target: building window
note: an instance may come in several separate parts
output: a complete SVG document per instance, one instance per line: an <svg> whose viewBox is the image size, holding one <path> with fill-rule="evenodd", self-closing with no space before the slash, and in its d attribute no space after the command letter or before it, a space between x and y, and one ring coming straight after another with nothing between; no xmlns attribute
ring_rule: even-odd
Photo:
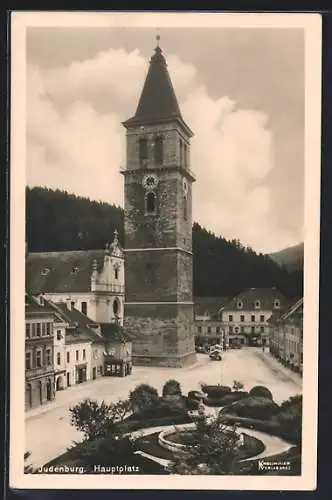
<svg viewBox="0 0 332 500"><path fill-rule="evenodd" d="M52 363L51 354L51 350L49 349L47 349L45 354L46 356L46 365L51 365Z"/></svg>
<svg viewBox="0 0 332 500"><path fill-rule="evenodd" d="M184 166L187 166L188 164L188 149L187 144L184 143Z"/></svg>
<svg viewBox="0 0 332 500"><path fill-rule="evenodd" d="M145 164L148 158L148 143L146 138L140 138L139 141L139 160L141 165Z"/></svg>
<svg viewBox="0 0 332 500"><path fill-rule="evenodd" d="M113 302L113 314L116 316L118 314L119 310L119 303L117 299L116 298Z"/></svg>
<svg viewBox="0 0 332 500"><path fill-rule="evenodd" d="M198 328L198 333L202 333L202 328L200 325Z"/></svg>
<svg viewBox="0 0 332 500"><path fill-rule="evenodd" d="M87 315L87 302L82 302L81 305L81 310L82 314Z"/></svg>
<svg viewBox="0 0 332 500"><path fill-rule="evenodd" d="M255 315L251 315L251 322L255 322Z"/></svg>
<svg viewBox="0 0 332 500"><path fill-rule="evenodd" d="M32 367L32 365L31 360L32 362L31 356L31 352L26 352L25 361L25 368L26 370L30 370Z"/></svg>
<svg viewBox="0 0 332 500"><path fill-rule="evenodd" d="M237 307L238 309L242 309L243 307L243 302L242 301L238 301L237 303Z"/></svg>
<svg viewBox="0 0 332 500"><path fill-rule="evenodd" d="M244 333L244 326L241 326L240 329L241 333Z"/></svg>
<svg viewBox="0 0 332 500"><path fill-rule="evenodd" d="M52 333L52 323L47 323L46 326L46 331L47 335L51 335Z"/></svg>
<svg viewBox="0 0 332 500"><path fill-rule="evenodd" d="M156 209L156 198L155 193L152 192L148 192L146 196L146 212L149 213L154 213Z"/></svg>
<svg viewBox="0 0 332 500"><path fill-rule="evenodd" d="M216 333L220 333L220 328L218 325L216 328Z"/></svg>
<svg viewBox="0 0 332 500"><path fill-rule="evenodd" d="M232 322L233 320L233 315L229 315L229 322Z"/></svg>
<svg viewBox="0 0 332 500"><path fill-rule="evenodd" d="M57 339L58 341L61 340L62 337L61 330L57 330Z"/></svg>
<svg viewBox="0 0 332 500"><path fill-rule="evenodd" d="M240 317L240 321L243 322L244 322L244 318L245 320L244 315L241 315Z"/></svg>
<svg viewBox="0 0 332 500"><path fill-rule="evenodd" d="M57 353L57 365L60 365L61 363L61 354L59 353Z"/></svg>
<svg viewBox="0 0 332 500"><path fill-rule="evenodd" d="M46 323L42 323L41 326L41 335L44 336L46 335Z"/></svg>
<svg viewBox="0 0 332 500"><path fill-rule="evenodd" d="M70 303L71 305L71 309L74 309L75 307L75 301L71 301Z"/></svg>
<svg viewBox="0 0 332 500"><path fill-rule="evenodd" d="M207 329L207 333L209 333L210 335L211 331L211 327L208 327Z"/></svg>
<svg viewBox="0 0 332 500"><path fill-rule="evenodd" d="M41 350L37 350L36 353L36 367L39 368L42 366L42 355Z"/></svg>
<svg viewBox="0 0 332 500"><path fill-rule="evenodd" d="M79 269L78 266L77 267L76 265L72 267L71 275L72 273L72 275L76 275L77 274Z"/></svg>
<svg viewBox="0 0 332 500"><path fill-rule="evenodd" d="M79 359L79 352L80 351L76 350L76 361L80 360Z"/></svg>
<svg viewBox="0 0 332 500"><path fill-rule="evenodd" d="M275 301L274 299L274 308L280 308L280 300L276 299Z"/></svg>
<svg viewBox="0 0 332 500"><path fill-rule="evenodd" d="M47 276L49 274L50 270L50 269L46 267L41 270L41 275L43 276Z"/></svg>
<svg viewBox="0 0 332 500"><path fill-rule="evenodd" d="M67 352L67 363L70 363L70 352Z"/></svg>
<svg viewBox="0 0 332 500"><path fill-rule="evenodd" d="M118 280L119 276L119 269L117 265L114 269L114 276L115 280Z"/></svg>
<svg viewBox="0 0 332 500"><path fill-rule="evenodd" d="M187 220L188 215L187 206L187 198L185 195L183 198L183 210L184 220Z"/></svg>
<svg viewBox="0 0 332 500"><path fill-rule="evenodd" d="M255 309L259 309L261 306L261 304L259 300L256 300L255 303Z"/></svg>
<svg viewBox="0 0 332 500"><path fill-rule="evenodd" d="M42 324L38 323L36 325L36 336L39 337L41 336L41 325Z"/></svg>
<svg viewBox="0 0 332 500"><path fill-rule="evenodd" d="M159 136L160 137L156 137L154 143L154 153L155 163L159 164L163 163L163 138Z"/></svg>
<svg viewBox="0 0 332 500"><path fill-rule="evenodd" d="M28 323L26 323L26 338L30 338L30 324Z"/></svg>
<svg viewBox="0 0 332 500"><path fill-rule="evenodd" d="M260 332L263 333L264 333L264 326L261 326L260 328Z"/></svg>
<svg viewBox="0 0 332 500"><path fill-rule="evenodd" d="M180 166L184 165L183 164L184 149L183 144L183 142L180 138Z"/></svg>
<svg viewBox="0 0 332 500"><path fill-rule="evenodd" d="M251 328L251 333L254 334L255 332L255 328L253 325Z"/></svg>
<svg viewBox="0 0 332 500"><path fill-rule="evenodd" d="M232 334L233 332L233 326L230 326L229 329L229 333Z"/></svg>
<svg viewBox="0 0 332 500"><path fill-rule="evenodd" d="M87 350L83 349L83 360L87 359L86 358L86 351Z"/></svg>
<svg viewBox="0 0 332 500"><path fill-rule="evenodd" d="M265 319L264 315L261 315L260 317L260 321L263 322L265 321Z"/></svg>

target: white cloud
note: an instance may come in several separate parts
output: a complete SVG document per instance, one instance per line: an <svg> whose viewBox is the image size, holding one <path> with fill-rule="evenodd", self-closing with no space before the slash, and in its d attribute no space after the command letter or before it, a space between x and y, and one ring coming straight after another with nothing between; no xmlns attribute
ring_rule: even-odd
<svg viewBox="0 0 332 500"><path fill-rule="evenodd" d="M119 170L124 161L125 147L125 132L120 122L134 113L147 69L146 62L137 50L129 53L121 49L101 53L94 59L74 63L66 68L43 71L39 68L30 66L28 70L27 128L28 134L28 184L61 188L94 199L101 199L112 203L123 204L123 180ZM216 100L210 97L206 88L197 84L195 67L182 62L177 55L168 56L168 64L174 86L185 118L195 134L192 144L191 164L197 178L194 188L194 218L206 227L227 238L237 238L257 250L268 251L295 243L292 235L272 225L270 216L272 210L270 192L265 182L266 177L273 167L273 138L268 126L268 117L260 112L248 109L240 109L225 95Z"/></svg>

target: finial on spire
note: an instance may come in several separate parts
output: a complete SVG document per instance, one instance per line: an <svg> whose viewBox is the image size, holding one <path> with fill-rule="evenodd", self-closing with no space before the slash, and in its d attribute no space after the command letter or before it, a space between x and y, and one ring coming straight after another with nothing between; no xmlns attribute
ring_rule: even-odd
<svg viewBox="0 0 332 500"><path fill-rule="evenodd" d="M160 37L159 32L156 36L157 43L157 47L159 47Z"/></svg>

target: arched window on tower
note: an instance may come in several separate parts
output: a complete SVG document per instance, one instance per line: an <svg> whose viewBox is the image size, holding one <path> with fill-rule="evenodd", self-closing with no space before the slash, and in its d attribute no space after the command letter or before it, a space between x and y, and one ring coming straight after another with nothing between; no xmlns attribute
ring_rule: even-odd
<svg viewBox="0 0 332 500"><path fill-rule="evenodd" d="M159 136L155 138L154 145L154 154L155 162L156 164L160 164L163 163L163 138Z"/></svg>
<svg viewBox="0 0 332 500"><path fill-rule="evenodd" d="M156 209L156 197L155 193L151 192L148 192L146 195L145 202L146 200L146 213L152 214L155 213Z"/></svg>
<svg viewBox="0 0 332 500"><path fill-rule="evenodd" d="M186 144L184 142L184 159L183 159L184 161L183 162L185 167L187 167L188 161L188 149Z"/></svg>
<svg viewBox="0 0 332 500"><path fill-rule="evenodd" d="M145 164L147 162L148 158L148 143L146 138L140 138L139 141L139 161L141 166Z"/></svg>
<svg viewBox="0 0 332 500"><path fill-rule="evenodd" d="M114 269L114 277L116 281L119 277L119 270L118 266L115 266Z"/></svg>

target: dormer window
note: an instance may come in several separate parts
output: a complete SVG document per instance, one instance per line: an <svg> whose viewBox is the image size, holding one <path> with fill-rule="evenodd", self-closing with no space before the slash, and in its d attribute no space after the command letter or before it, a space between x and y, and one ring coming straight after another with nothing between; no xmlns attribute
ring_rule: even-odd
<svg viewBox="0 0 332 500"><path fill-rule="evenodd" d="M243 303L240 299L237 303L237 307L238 309L242 309L243 307Z"/></svg>
<svg viewBox="0 0 332 500"><path fill-rule="evenodd" d="M73 266L71 273L72 275L76 275L77 274L79 269L78 266L74 265L76 266Z"/></svg>
<svg viewBox="0 0 332 500"><path fill-rule="evenodd" d="M261 304L260 300L256 300L254 304L255 309L260 309L261 305Z"/></svg>
<svg viewBox="0 0 332 500"><path fill-rule="evenodd" d="M49 268L45 267L41 270L41 275L43 276L47 276L49 274L50 270Z"/></svg>
<svg viewBox="0 0 332 500"><path fill-rule="evenodd" d="M275 301L274 299L274 308L278 309L279 307L280 309L280 300L276 299Z"/></svg>

